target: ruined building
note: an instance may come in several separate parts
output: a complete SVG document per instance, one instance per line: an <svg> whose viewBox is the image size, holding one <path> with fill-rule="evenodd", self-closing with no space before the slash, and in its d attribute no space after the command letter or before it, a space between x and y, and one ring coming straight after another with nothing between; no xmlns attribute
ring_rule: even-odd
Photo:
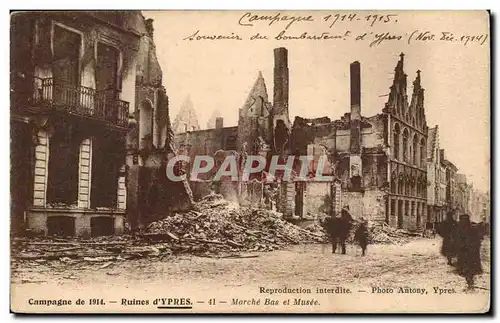
<svg viewBox="0 0 500 323"><path fill-rule="evenodd" d="M442 158L444 158L444 150L440 150L439 130L439 126L434 127L429 129L428 134L427 157L427 179L428 183L427 188L427 209L428 221L433 223L442 221L445 219L446 211L446 172Z"/></svg>
<svg viewBox="0 0 500 323"><path fill-rule="evenodd" d="M457 211L461 214L465 213L469 214L471 210L470 209L470 203L472 188L472 184L468 180L466 175L461 173L456 173L456 186L455 191L456 203Z"/></svg>
<svg viewBox="0 0 500 323"><path fill-rule="evenodd" d="M427 166L427 128L423 103L424 91L420 83L420 74L419 70L413 85L413 92L409 102L407 92L407 76L404 71L404 57L402 53L395 69L395 74L387 102L381 113L371 117L362 117L360 62L355 62L350 65L350 76L351 110L338 120L330 121L328 117L313 119L304 119L296 117L292 131L292 150L298 150L302 155L309 144L323 146L323 150L333 166L331 172L339 182L338 186L333 186L323 200L331 200L334 204L334 208L338 211L340 205L349 205L351 211L356 218L362 216L374 222L385 222L395 227L414 228L421 227L426 220ZM307 182L303 191L304 196L299 199L311 203L316 200L316 205L309 206L314 212L321 200L316 197L327 189L308 189L325 183L311 183Z"/></svg>
<svg viewBox="0 0 500 323"><path fill-rule="evenodd" d="M470 202L471 206L470 207L471 221L478 223L481 222L490 223L489 206L489 194L486 192L482 192L474 188L471 195Z"/></svg>
<svg viewBox="0 0 500 323"><path fill-rule="evenodd" d="M390 203L388 203L389 223L399 227L420 228L427 218L427 144L428 130L424 106L424 90L421 86L421 76L419 70L413 84L412 100L408 102L407 89L407 76L404 72L404 57L402 53L395 69L395 74L388 101L384 110L388 120L388 131L387 136L390 149L390 159L388 171L390 178Z"/></svg>
<svg viewBox="0 0 500 323"><path fill-rule="evenodd" d="M200 130L200 128L196 113L191 98L188 96L183 103L172 125L172 129L175 134L190 131L195 131Z"/></svg>
<svg viewBox="0 0 500 323"><path fill-rule="evenodd" d="M162 82L163 73L156 56L156 47L154 41L153 19L144 19L141 14L139 19L135 22L135 28L141 35L136 61L135 104L132 114L133 118L130 123L127 139L127 216L130 227L133 230L142 228L150 222L169 215L172 211L186 209L191 203L191 194L186 182L171 182L166 176L166 166L169 157L175 155L176 151L172 144L174 134L170 123L169 110L169 100Z"/></svg>
<svg viewBox="0 0 500 323"><path fill-rule="evenodd" d="M140 194L129 195L129 167L144 167L156 163L159 158L148 158L160 149L165 149L168 142L168 99L161 85L161 73L154 54L152 21L146 20L139 11L113 12L100 11L96 12L39 12L19 13L12 15L11 42L11 211L13 232L19 232L25 229L44 234L93 236L122 233L128 204ZM141 191L136 187L131 190Z"/></svg>
<svg viewBox="0 0 500 323"><path fill-rule="evenodd" d="M274 106L270 103L265 82L260 72L257 77L242 108L239 109L238 126L224 127L223 118L217 117L215 123L215 128L196 131L189 131L175 135L175 142L180 151L193 159L197 155L206 155L217 156L222 159L228 154L238 155L255 153L262 150L278 147L283 150L285 139L288 135L290 124L288 114L288 82L287 49L279 48L274 50L275 56L275 77ZM209 184L203 182L191 181L194 196L200 198L212 188ZM228 183L220 188L228 198L236 199L241 190L237 183ZM273 125L278 129L274 136ZM277 138L278 144L273 140Z"/></svg>
<svg viewBox="0 0 500 323"><path fill-rule="evenodd" d="M441 213L441 216L436 219L436 222L440 222L444 220L446 215L449 211L455 212L457 208L456 193L456 176L458 169L452 162L445 158L445 152L443 148L440 151L441 170L444 174L444 185L442 179L443 175L441 175L441 190L444 186L444 198L443 209ZM459 215L455 214L456 220L458 220L458 216Z"/></svg>
<svg viewBox="0 0 500 323"><path fill-rule="evenodd" d="M424 90L421 86L420 70L413 83L413 91L409 99L407 92L407 76L404 71L404 55L400 54L388 100L380 114L369 117L362 116L361 89L361 66L358 61L350 65L351 110L339 119L332 121L328 116L311 119L296 117L292 125L289 118L289 80L288 51L284 48L276 48L274 52L274 80L273 103L270 102L263 76L259 74L245 103L239 111L238 127L224 127L220 118L215 129L183 132L175 137L176 145L193 158L197 155L231 151L242 159L247 154L266 152L266 156L277 155L284 159L289 156L309 155L314 160L307 165L310 175L319 174L333 176L329 182L313 180L278 183L278 209L288 217L305 217L323 212L338 212L342 206L347 204L355 217L364 217L373 221L384 222L396 227L414 228L422 227L427 219L427 126L424 107ZM326 156L327 162L323 165L317 164L321 156ZM293 170L299 169L301 165L297 159ZM241 185L235 194L242 194Z"/></svg>

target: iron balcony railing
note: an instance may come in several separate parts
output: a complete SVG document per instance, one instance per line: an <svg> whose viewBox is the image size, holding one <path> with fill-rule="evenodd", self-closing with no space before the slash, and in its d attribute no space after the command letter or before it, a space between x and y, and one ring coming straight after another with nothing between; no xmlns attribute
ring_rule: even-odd
<svg viewBox="0 0 500 323"><path fill-rule="evenodd" d="M77 86L49 78L42 78L34 77L34 88L32 102L35 105L43 105L52 107L58 110L65 111L72 114L103 120L115 125L123 127L127 126L129 110L129 102L123 101L117 98L118 93L114 90L98 91L91 88L83 86Z"/></svg>

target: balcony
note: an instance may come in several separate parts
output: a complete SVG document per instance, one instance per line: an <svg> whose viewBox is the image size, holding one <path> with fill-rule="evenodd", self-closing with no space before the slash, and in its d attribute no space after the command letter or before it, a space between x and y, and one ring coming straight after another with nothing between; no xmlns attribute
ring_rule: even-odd
<svg viewBox="0 0 500 323"><path fill-rule="evenodd" d="M52 78L44 78L32 77L32 80L25 80L24 84L28 85L29 91L17 91L17 86L15 93L16 101L25 107L27 106L36 112L45 111L58 111L99 121L119 127L126 127L128 123L129 103L118 99L116 91L97 91L91 88L83 86L77 86L62 82L56 81Z"/></svg>

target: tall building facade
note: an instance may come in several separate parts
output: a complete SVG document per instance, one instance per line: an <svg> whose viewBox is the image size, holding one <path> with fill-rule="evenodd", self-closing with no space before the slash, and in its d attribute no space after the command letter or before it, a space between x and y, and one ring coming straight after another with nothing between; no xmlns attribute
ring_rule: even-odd
<svg viewBox="0 0 500 323"><path fill-rule="evenodd" d="M168 142L168 99L161 83L161 72L154 53L152 20L146 20L138 11L58 12L18 12L12 15L11 34L11 198L12 227L14 232L32 231L40 234L72 236L93 236L123 233L129 201L129 169L135 165L146 165L154 151L165 147Z"/></svg>
<svg viewBox="0 0 500 323"><path fill-rule="evenodd" d="M74 235L94 235L111 232L120 233L123 229L126 208L125 175L126 134L128 129L129 111L135 100L135 64L140 36L138 32L127 27L134 21L133 13L105 12L71 13L54 12L50 13L19 13L12 16L11 73L12 77L11 118L12 177L13 223L47 234Z"/></svg>
<svg viewBox="0 0 500 323"><path fill-rule="evenodd" d="M419 70L413 84L413 91L410 102L408 101L407 90L407 76L404 71L404 55L400 54L400 59L395 69L395 75L388 101L386 105L390 119L389 123L390 159L389 167L390 181L390 205L391 223L398 227L421 227L427 214L427 144L428 130L424 106L424 90L421 85L421 76Z"/></svg>
<svg viewBox="0 0 500 323"><path fill-rule="evenodd" d="M440 222L442 213L442 198L440 197L441 189L441 168L439 142L439 126L432 127L428 131L427 158L427 221L431 223Z"/></svg>

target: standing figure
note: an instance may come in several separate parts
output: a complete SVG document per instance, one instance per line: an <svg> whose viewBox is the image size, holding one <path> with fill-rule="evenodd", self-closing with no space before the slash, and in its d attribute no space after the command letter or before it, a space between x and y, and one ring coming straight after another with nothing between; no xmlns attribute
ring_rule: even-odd
<svg viewBox="0 0 500 323"><path fill-rule="evenodd" d="M349 235L351 227L352 217L349 212L349 208L350 207L346 206L342 209L340 217L332 217L328 226L332 244L332 253L335 253L337 248L337 244L340 244L342 254L346 254L346 241Z"/></svg>
<svg viewBox="0 0 500 323"><path fill-rule="evenodd" d="M465 214L460 216L460 219L458 225L456 240L457 250L457 261L456 266L458 274L462 276L466 279L468 289L474 289L474 277L482 273L482 267L480 257L480 250L482 239L482 234L478 228L471 225L470 216Z"/></svg>
<svg viewBox="0 0 500 323"><path fill-rule="evenodd" d="M354 240L358 243L362 250L362 256L365 256L368 243L368 233L367 222L362 218L361 217L361 222L356 231L354 236Z"/></svg>
<svg viewBox="0 0 500 323"><path fill-rule="evenodd" d="M457 224L453 217L453 212L449 211L447 215L446 219L440 224L438 230L438 234L442 236L443 238L442 246L441 250L441 254L446 257L449 265L453 265L453 258L456 257L456 247L455 240L456 236Z"/></svg>

